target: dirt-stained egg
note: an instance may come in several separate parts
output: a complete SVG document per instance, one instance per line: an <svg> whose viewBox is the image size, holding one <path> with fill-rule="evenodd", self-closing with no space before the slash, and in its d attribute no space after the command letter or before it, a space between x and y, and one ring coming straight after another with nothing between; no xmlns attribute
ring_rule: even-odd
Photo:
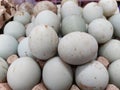
<svg viewBox="0 0 120 90"><path fill-rule="evenodd" d="M31 20L31 15L26 11L16 11L16 12L13 18L14 21L17 21L23 24L24 25L28 24Z"/></svg>
<svg viewBox="0 0 120 90"><path fill-rule="evenodd" d="M58 53L61 59L66 62L73 65L78 65L86 63L94 59L92 58L95 58L98 50L98 45L96 39L91 35L87 33L83 32L73 32L71 33L70 33L64 36L60 41L58 47Z"/></svg>
<svg viewBox="0 0 120 90"><path fill-rule="evenodd" d="M93 61L91 62L77 67L75 73L75 80L77 84L80 88L80 89L85 90L105 90L105 89L108 84L109 79L109 75L107 70L100 62L96 61Z"/></svg>
<svg viewBox="0 0 120 90"><path fill-rule="evenodd" d="M33 29L30 34L29 37L29 46L33 56L34 56L39 59L44 60L46 60L52 57L56 54L57 50L57 46L58 46L59 39L57 35L57 34L53 28L47 25L39 25L34 28Z"/></svg>

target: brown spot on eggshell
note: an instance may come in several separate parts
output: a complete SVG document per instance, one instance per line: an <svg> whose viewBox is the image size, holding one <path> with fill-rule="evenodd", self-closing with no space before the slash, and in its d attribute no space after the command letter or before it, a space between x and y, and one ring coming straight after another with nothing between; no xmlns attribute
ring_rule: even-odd
<svg viewBox="0 0 120 90"><path fill-rule="evenodd" d="M12 90L10 87L7 83L0 83L0 90Z"/></svg>

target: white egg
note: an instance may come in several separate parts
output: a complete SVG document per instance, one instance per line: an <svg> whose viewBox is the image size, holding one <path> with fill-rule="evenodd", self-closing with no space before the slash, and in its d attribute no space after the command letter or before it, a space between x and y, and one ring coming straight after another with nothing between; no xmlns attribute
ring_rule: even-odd
<svg viewBox="0 0 120 90"><path fill-rule="evenodd" d="M75 73L75 80L78 86L83 90L105 90L106 87L108 83L109 79L109 75L107 70L100 62L96 61L93 61L91 62L77 67Z"/></svg>
<svg viewBox="0 0 120 90"><path fill-rule="evenodd" d="M99 43L104 43L108 41L112 38L113 34L113 27L111 23L105 19L97 19L93 20L89 25L88 28L88 34L89 32L92 36L96 37L95 38L98 42Z"/></svg>
<svg viewBox="0 0 120 90"><path fill-rule="evenodd" d="M39 66L32 58L27 57L23 57L21 58L20 58L16 60L12 63L8 69L7 75L7 79L8 83L13 90L32 90L33 87L40 82L41 74L41 70Z"/></svg>
<svg viewBox="0 0 120 90"><path fill-rule="evenodd" d="M69 65L65 63L58 57L55 57L46 62L45 66L43 68L43 73L42 75L44 84L47 86L48 90L69 90L72 84L73 80L73 76L72 69Z"/></svg>
<svg viewBox="0 0 120 90"><path fill-rule="evenodd" d="M59 32L60 24L60 20L58 16L54 13L53 12L48 10L43 10L45 11L42 11L36 16L35 21L35 25L38 25L43 24L48 25L54 28L57 33Z"/></svg>
<svg viewBox="0 0 120 90"><path fill-rule="evenodd" d="M111 62L116 61L114 60L120 59L120 53L119 55L120 51L120 41L116 39L113 39L104 44L99 48L99 55L103 56L109 60Z"/></svg>
<svg viewBox="0 0 120 90"><path fill-rule="evenodd" d="M0 56L0 83L4 83L6 80L7 75L8 65L6 61L2 58Z"/></svg>
<svg viewBox="0 0 120 90"><path fill-rule="evenodd" d="M52 57L56 54L57 50L57 46L58 46L59 39L57 35L57 34L53 28L47 25L39 25L35 27L32 31L29 36L29 46L33 56L42 60L46 60Z"/></svg>
<svg viewBox="0 0 120 90"><path fill-rule="evenodd" d="M35 26L34 23L30 23L27 25L26 32L26 36L28 37L32 30Z"/></svg>
<svg viewBox="0 0 120 90"><path fill-rule="evenodd" d="M24 25L28 24L31 20L31 15L26 11L17 11L14 16L13 19L15 21L17 21L23 24Z"/></svg>
<svg viewBox="0 0 120 90"><path fill-rule="evenodd" d="M62 34L65 35L69 33L77 31L86 32L87 31L85 21L84 20L81 16L77 15L70 15L72 16L68 16L63 19L62 22L61 27L62 25Z"/></svg>
<svg viewBox="0 0 120 90"><path fill-rule="evenodd" d="M83 9L83 16L87 24L88 23L89 23L94 20L98 18L102 18L103 16L103 11L102 7L99 6L98 3L94 2L91 2L87 4Z"/></svg>
<svg viewBox="0 0 120 90"><path fill-rule="evenodd" d="M74 15L78 15L82 16L81 10L77 4L75 2L71 1L68 1L64 3L61 8L61 12L62 18L64 18L68 16Z"/></svg>
<svg viewBox="0 0 120 90"><path fill-rule="evenodd" d="M114 84L115 85L120 88L120 59L119 59L115 61L110 64L108 70L110 78L110 83Z"/></svg>
<svg viewBox="0 0 120 90"><path fill-rule="evenodd" d="M58 47L58 53L60 57L63 60L68 63L74 65L78 65L86 63L92 60L93 60L93 59L95 56L98 50L98 46L97 42L94 37L87 33L83 32L74 32L70 33L64 36L60 41Z"/></svg>
<svg viewBox="0 0 120 90"><path fill-rule="evenodd" d="M7 34L12 36L17 39L20 38L20 37L25 35L25 29L24 25L23 25L20 23L16 21L11 21L7 23L4 28L4 34Z"/></svg>
<svg viewBox="0 0 120 90"><path fill-rule="evenodd" d="M3 59L7 59L10 55L16 54L17 50L18 44L17 40L13 37L9 35L7 35L1 34L0 37L0 57L5 58Z"/></svg>
<svg viewBox="0 0 120 90"><path fill-rule="evenodd" d="M29 45L28 38L29 37L25 38L19 43L18 48L18 55L21 57L26 57L24 56L32 57L33 57L33 56L30 50Z"/></svg>
<svg viewBox="0 0 120 90"><path fill-rule="evenodd" d="M117 4L116 0L100 0L98 4L99 4L99 7L100 5L103 9L103 12L106 17L109 17L113 15L117 9Z"/></svg>
<svg viewBox="0 0 120 90"><path fill-rule="evenodd" d="M120 20L120 14L116 14L112 16L109 18L109 20L112 24L114 28L114 32L115 36L120 38L120 24L119 26Z"/></svg>

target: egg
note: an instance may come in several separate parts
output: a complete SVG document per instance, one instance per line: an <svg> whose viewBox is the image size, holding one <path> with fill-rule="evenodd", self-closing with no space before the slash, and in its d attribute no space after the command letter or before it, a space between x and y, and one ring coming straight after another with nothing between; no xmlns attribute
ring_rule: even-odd
<svg viewBox="0 0 120 90"><path fill-rule="evenodd" d="M44 84L47 86L48 90L69 90L72 84L73 80L73 75L71 67L67 64L62 61L59 57L56 57L52 58L46 62L45 66L43 68L43 73L42 75Z"/></svg>
<svg viewBox="0 0 120 90"><path fill-rule="evenodd" d="M61 10L61 14L62 18L64 18L68 16L74 15L78 15L82 16L81 10L78 5L74 2L70 0L66 2L62 5Z"/></svg>
<svg viewBox="0 0 120 90"><path fill-rule="evenodd" d="M3 31L5 31L2 33L10 35L17 39L25 35L25 29L24 25L23 25L20 23L16 21L12 21L8 22L5 26Z"/></svg>
<svg viewBox="0 0 120 90"><path fill-rule="evenodd" d="M108 20L104 19L96 19L94 20L89 24L88 29L88 34L89 32L92 36L96 37L95 38L98 42L98 43L102 44L100 43L104 43L112 39L113 33L113 26L112 25Z"/></svg>
<svg viewBox="0 0 120 90"><path fill-rule="evenodd" d="M117 4L116 0L100 0L98 4L99 4L99 7L100 5L103 9L103 12L106 17L109 17L113 15L117 9Z"/></svg>
<svg viewBox="0 0 120 90"><path fill-rule="evenodd" d="M63 19L62 22L62 26L61 24L62 28L62 34L65 35L71 32L79 31L84 32L86 32L87 31L85 22L83 18L81 16L77 15L73 15L69 16Z"/></svg>
<svg viewBox="0 0 120 90"><path fill-rule="evenodd" d="M98 3L94 2L91 2L87 4L83 9L83 18L85 19L86 23L90 23L92 21L96 19L104 17L103 16L103 11L102 7L99 6Z"/></svg>
<svg viewBox="0 0 120 90"><path fill-rule="evenodd" d="M7 76L7 80L10 87L14 90L32 90L33 87L40 82L41 76L41 70L39 66L32 58L28 57L23 57L21 58L20 58L16 60L12 63L8 69Z"/></svg>
<svg viewBox="0 0 120 90"><path fill-rule="evenodd" d="M57 6L51 2L49 1L41 1L39 2L35 5L33 9L33 13L35 16L40 13L40 12L45 10L49 10L55 13L56 15L57 11Z"/></svg>
<svg viewBox="0 0 120 90"><path fill-rule="evenodd" d="M31 20L31 15L26 11L16 11L15 15L13 16L13 20L16 21L17 21L23 24L24 25L28 24Z"/></svg>
<svg viewBox="0 0 120 90"><path fill-rule="evenodd" d="M52 57L56 54L57 50L58 43L59 39L57 35L57 34L53 28L47 25L39 25L34 28L33 29L30 34L29 37L29 46L33 56L34 56L39 59L44 60L46 60Z"/></svg>
<svg viewBox="0 0 120 90"><path fill-rule="evenodd" d="M35 21L35 25L38 25L43 24L48 25L54 28L54 30L58 33L59 32L60 24L60 20L58 16L56 14L49 10L45 10L41 12L36 16Z"/></svg>
<svg viewBox="0 0 120 90"><path fill-rule="evenodd" d="M18 49L18 55L21 57L25 57L26 56L34 58L33 57L33 56L30 50L28 39L28 37L24 38L19 44L18 47L17 51Z"/></svg>
<svg viewBox="0 0 120 90"><path fill-rule="evenodd" d="M115 85L119 88L120 88L120 70L119 72L120 68L119 65L120 67L120 59L115 60L117 61L112 62L109 66L108 70L110 78L110 83L114 84Z"/></svg>
<svg viewBox="0 0 120 90"><path fill-rule="evenodd" d="M6 80L7 75L8 65L6 61L2 58L0 56L0 83L4 83Z"/></svg>
<svg viewBox="0 0 120 90"><path fill-rule="evenodd" d="M15 38L9 35L7 35L1 34L0 37L0 57L5 58L3 59L7 59L9 56L17 53L18 42L17 41Z"/></svg>
<svg viewBox="0 0 120 90"><path fill-rule="evenodd" d="M80 65L88 62L92 60L96 57L98 49L98 45L97 42L93 36L87 33L84 32L80 32L76 31L78 32L73 32L66 35L61 39L58 45L58 53L61 59L67 63L74 65Z"/></svg>
<svg viewBox="0 0 120 90"><path fill-rule="evenodd" d="M29 23L26 28L26 36L28 37L33 28L35 27L34 23Z"/></svg>
<svg viewBox="0 0 120 90"><path fill-rule="evenodd" d="M93 61L91 62L77 67L75 73L75 81L80 88L80 89L85 90L105 90L106 87L108 83L109 79L109 75L107 70L100 62L96 61Z"/></svg>
<svg viewBox="0 0 120 90"><path fill-rule="evenodd" d="M120 54L119 56L120 50L120 41L116 39L111 39L111 40L104 44L99 48L99 55L105 57L106 58L111 62L116 61L114 60L120 59Z"/></svg>
<svg viewBox="0 0 120 90"><path fill-rule="evenodd" d="M114 15L109 18L109 20L113 26L114 30L114 34L115 36L120 38L120 24L119 26L120 20L119 21L120 17L120 14L116 14Z"/></svg>

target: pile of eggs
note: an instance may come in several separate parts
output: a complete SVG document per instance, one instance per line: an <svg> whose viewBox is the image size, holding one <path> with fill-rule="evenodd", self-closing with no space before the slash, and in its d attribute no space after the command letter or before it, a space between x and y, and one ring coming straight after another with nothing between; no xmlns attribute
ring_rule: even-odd
<svg viewBox="0 0 120 90"><path fill-rule="evenodd" d="M35 6L27 2L21 4L18 9L19 9L13 17L13 21L9 21L4 27L3 32L0 36L0 85L7 82L10 88L5 90L113 90L112 88L116 88L115 90L119 90L120 86L120 40L119 42L120 34L120 15L116 0L101 0L98 2L91 2L84 6L86 7L80 7L77 2L77 0L63 0L60 5L55 5L49 1L42 1L38 2ZM37 88L41 86L41 89Z"/></svg>

